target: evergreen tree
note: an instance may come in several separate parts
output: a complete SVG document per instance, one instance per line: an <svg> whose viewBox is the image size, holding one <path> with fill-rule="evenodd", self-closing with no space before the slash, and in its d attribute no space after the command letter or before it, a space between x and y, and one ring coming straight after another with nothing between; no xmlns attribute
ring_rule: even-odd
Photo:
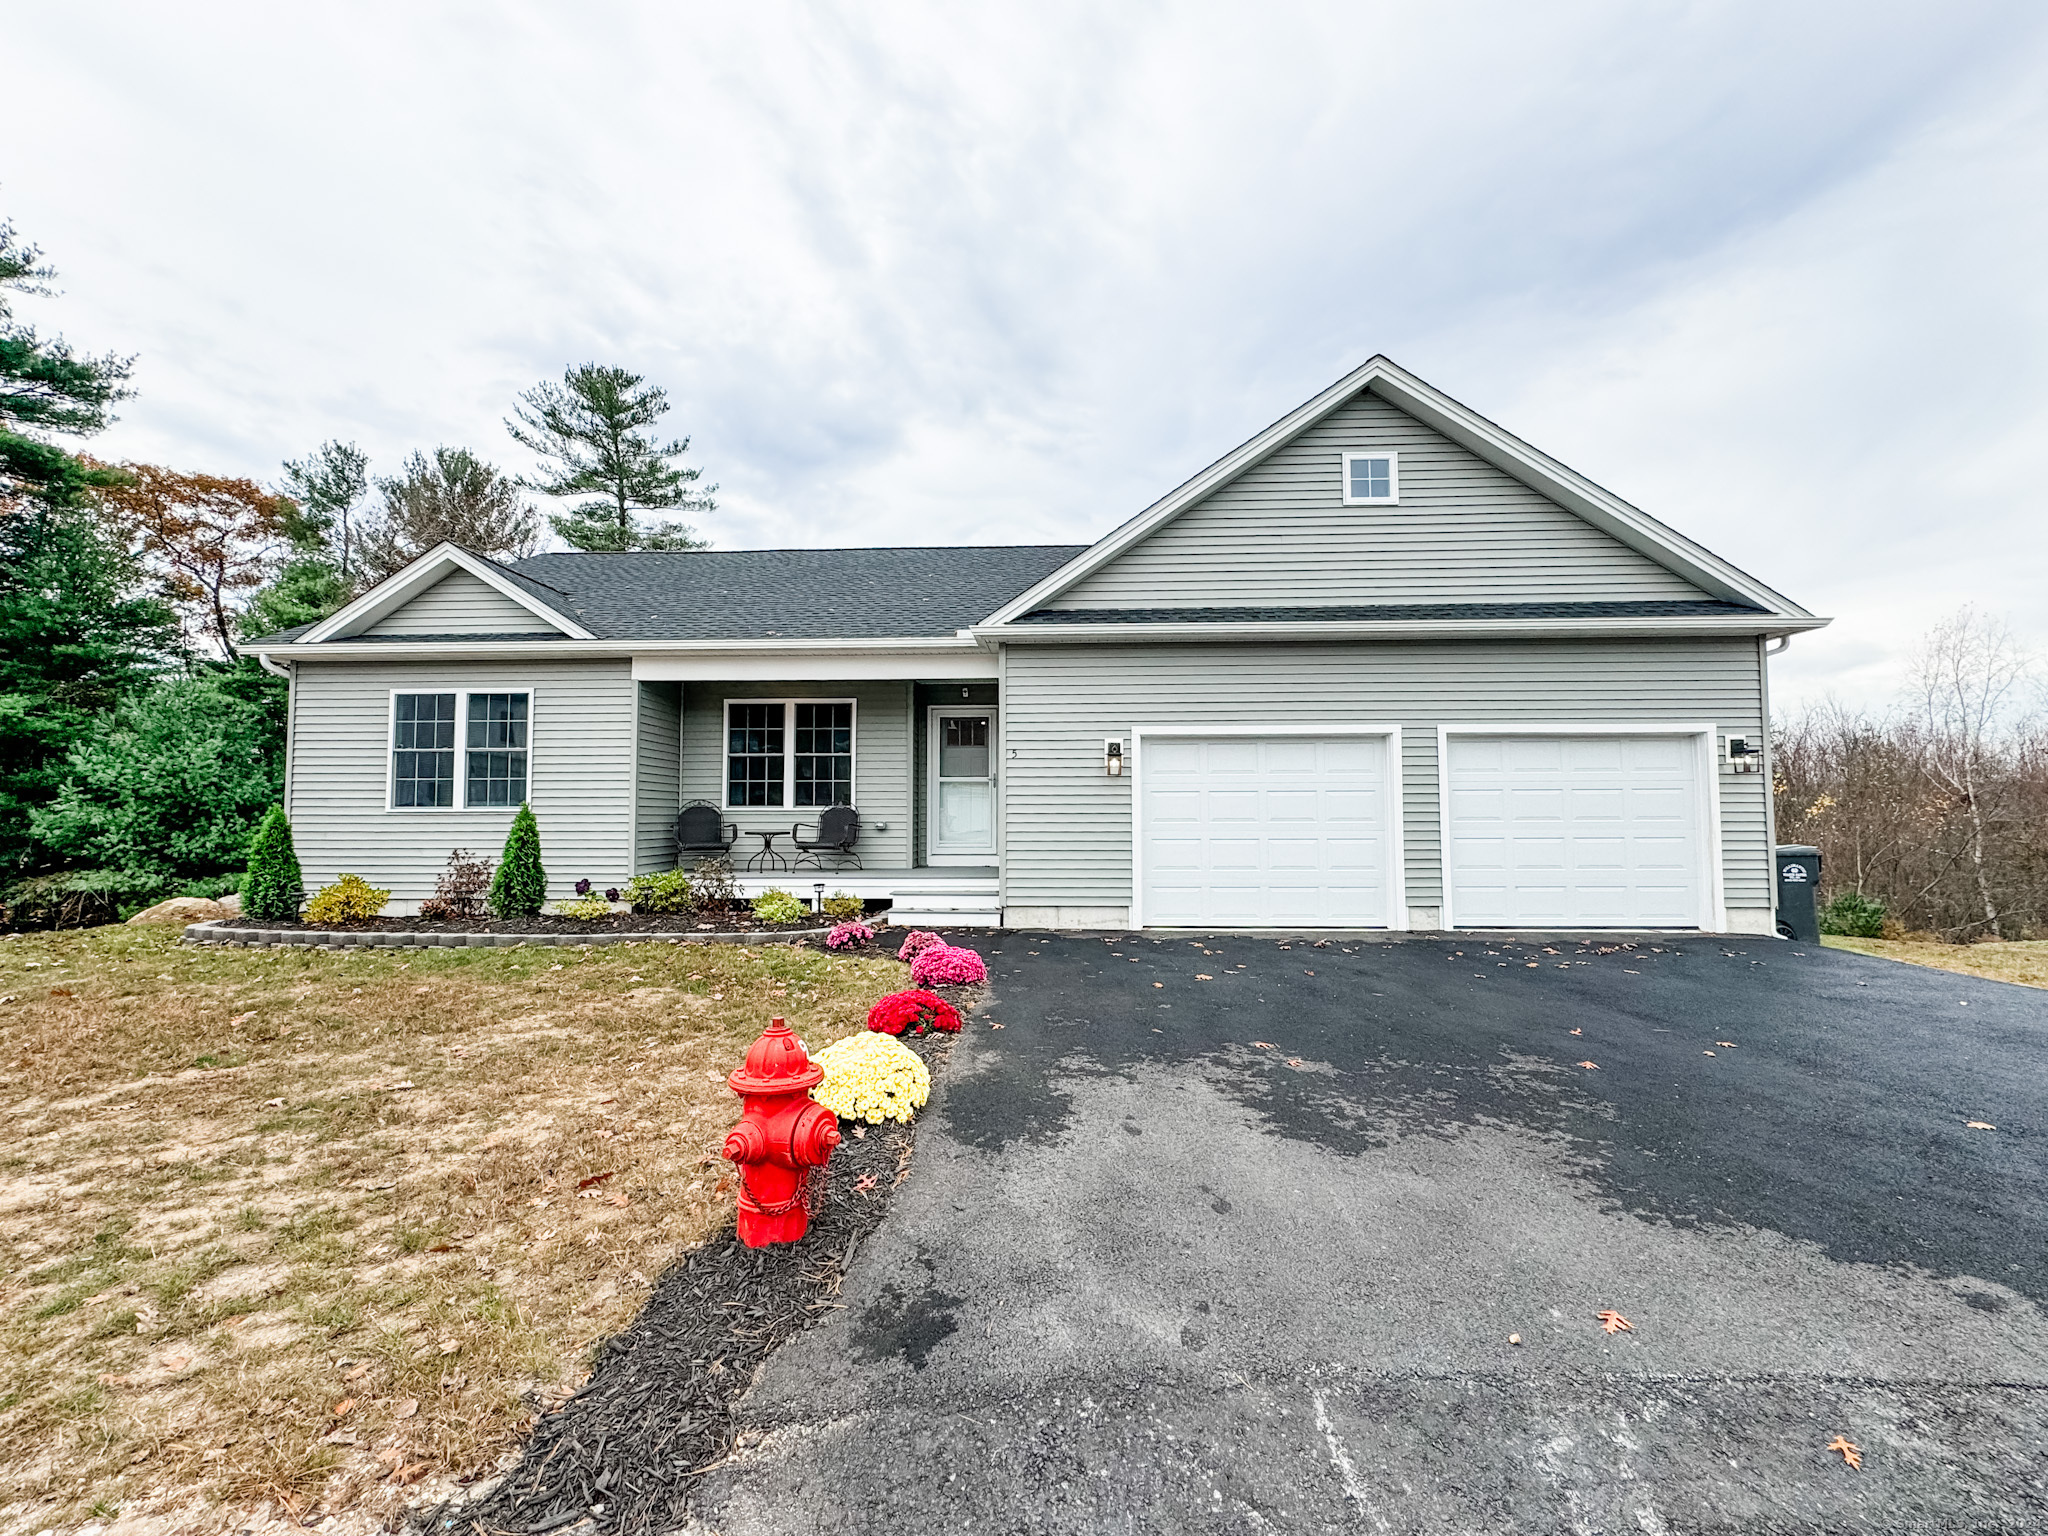
<svg viewBox="0 0 2048 1536"><path fill-rule="evenodd" d="M688 449L689 438L662 443L642 432L669 410L665 392L624 369L590 363L566 370L561 384L544 382L523 393L507 428L514 439L546 461L546 474L525 484L535 491L554 497L589 496L563 513L549 518L556 533L582 550L699 549L709 545L685 524L664 521L643 523L634 515L641 511L714 510L716 485L695 488L703 471L676 463Z"/></svg>
<svg viewBox="0 0 2048 1536"><path fill-rule="evenodd" d="M304 555L286 561L269 584L255 593L238 618L239 630L244 642L323 620L347 604L352 594L337 566L318 556Z"/></svg>
<svg viewBox="0 0 2048 1536"><path fill-rule="evenodd" d="M362 534L359 574L369 583L384 579L444 540L496 559L517 559L533 553L541 541L537 516L519 495L519 483L464 448L437 447L431 455L415 452L405 462L401 475L377 481L382 497L381 515Z"/></svg>
<svg viewBox="0 0 2048 1536"><path fill-rule="evenodd" d="M489 902L492 912L501 917L528 916L540 913L547 896L547 877L541 861L541 850L537 822L528 804L522 803L509 829L499 866L490 889Z"/></svg>
<svg viewBox="0 0 2048 1536"><path fill-rule="evenodd" d="M369 489L367 473L368 457L355 444L330 441L302 460L284 463L283 486L298 507L297 522L291 531L303 554L323 557L332 565L342 586L348 589L356 574L356 547L360 532L353 520Z"/></svg>
<svg viewBox="0 0 2048 1536"><path fill-rule="evenodd" d="M247 872L242 889L244 915L264 921L288 921L296 918L304 898L304 881L295 850L290 824L281 806L275 806L267 814L252 841Z"/></svg>

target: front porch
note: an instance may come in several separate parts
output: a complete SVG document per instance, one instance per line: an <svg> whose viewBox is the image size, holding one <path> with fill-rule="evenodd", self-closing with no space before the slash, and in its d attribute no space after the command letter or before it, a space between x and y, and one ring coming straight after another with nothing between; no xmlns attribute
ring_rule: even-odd
<svg viewBox="0 0 2048 1536"><path fill-rule="evenodd" d="M866 900L891 902L888 919L894 925L936 928L991 928L999 925L1001 915L999 871L994 866L972 867L820 870L808 866L790 870L735 871L735 884L743 895L752 897L772 887L792 892L808 901L817 895L849 894Z"/></svg>

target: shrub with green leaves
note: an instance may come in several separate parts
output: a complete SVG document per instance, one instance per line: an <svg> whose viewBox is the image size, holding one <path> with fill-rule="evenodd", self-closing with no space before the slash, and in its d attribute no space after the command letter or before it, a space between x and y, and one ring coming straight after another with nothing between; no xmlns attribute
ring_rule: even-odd
<svg viewBox="0 0 2048 1536"><path fill-rule="evenodd" d="M390 899L391 891L372 887L358 875L344 873L334 884L319 890L306 905L305 919L310 925L367 920L376 916Z"/></svg>
<svg viewBox="0 0 2048 1536"><path fill-rule="evenodd" d="M1828 935L1874 939L1883 937L1887 909L1884 901L1853 891L1846 891L1836 896L1819 914L1819 927L1821 932Z"/></svg>
<svg viewBox="0 0 2048 1536"><path fill-rule="evenodd" d="M498 869L491 886L489 902L492 912L499 917L528 916L538 914L546 903L547 879L541 857L541 848L537 822L528 804L522 803L511 824Z"/></svg>
<svg viewBox="0 0 2048 1536"><path fill-rule="evenodd" d="M634 912L656 914L682 914L691 911L693 898L692 882L687 872L679 869L665 872L635 876L625 886L623 894Z"/></svg>
<svg viewBox="0 0 2048 1536"><path fill-rule="evenodd" d="M288 921L296 918L305 894L301 868L296 855L290 823L281 806L274 806L266 815L253 840L248 868L242 887L244 916L263 921Z"/></svg>
<svg viewBox="0 0 2048 1536"><path fill-rule="evenodd" d="M559 915L586 922L595 921L609 917L614 909L602 894L593 891L573 901L556 904L555 911Z"/></svg>
<svg viewBox="0 0 2048 1536"><path fill-rule="evenodd" d="M841 891L825 897L822 906L824 915L837 921L856 921L863 917L865 912L865 902L860 898Z"/></svg>
<svg viewBox="0 0 2048 1536"><path fill-rule="evenodd" d="M763 923L782 924L799 922L809 915L809 908L798 896L778 888L771 888L753 899L752 908L755 918Z"/></svg>

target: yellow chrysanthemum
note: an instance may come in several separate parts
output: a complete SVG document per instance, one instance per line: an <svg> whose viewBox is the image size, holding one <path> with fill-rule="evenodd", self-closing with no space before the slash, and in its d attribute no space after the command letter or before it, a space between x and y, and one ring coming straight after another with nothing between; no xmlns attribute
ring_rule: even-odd
<svg viewBox="0 0 2048 1536"><path fill-rule="evenodd" d="M812 1097L841 1118L879 1123L884 1120L909 1121L914 1111L927 1103L930 1087L929 1071L917 1053L886 1034L863 1032L827 1046L811 1059L825 1070L825 1079L812 1090Z"/></svg>

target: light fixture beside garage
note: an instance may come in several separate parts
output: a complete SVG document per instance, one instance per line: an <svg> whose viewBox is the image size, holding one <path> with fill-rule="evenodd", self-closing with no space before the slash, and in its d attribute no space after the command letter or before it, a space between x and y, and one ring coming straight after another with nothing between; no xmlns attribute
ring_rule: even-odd
<svg viewBox="0 0 2048 1536"><path fill-rule="evenodd" d="M1105 739L1104 745L1105 753L1105 772L1108 777L1119 777L1123 775L1123 742L1119 739Z"/></svg>

